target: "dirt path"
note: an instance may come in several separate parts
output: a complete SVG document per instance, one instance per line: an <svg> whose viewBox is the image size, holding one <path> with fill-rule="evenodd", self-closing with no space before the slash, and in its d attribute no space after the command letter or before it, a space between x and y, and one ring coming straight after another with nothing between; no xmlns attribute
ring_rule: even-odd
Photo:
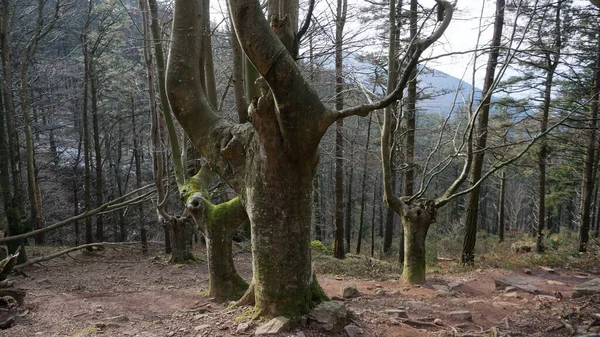
<svg viewBox="0 0 600 337"><path fill-rule="evenodd" d="M243 313L244 308L229 309L200 295L207 285L206 263L195 263L182 266L166 265L157 245L149 255L142 255L133 247L106 250L89 254L76 253L25 270L26 276L13 277L14 282L28 291L25 307L15 326L7 330L0 330L0 336L20 337L43 336L146 336L150 337L181 336L247 336L252 334L253 327L246 332L238 334L236 318ZM497 326L500 332L510 331L512 336L567 336L570 332L563 326L565 321L580 330L590 323L594 314L600 313L600 304L589 299L569 300L572 287L595 276L566 270L549 271L536 269L527 274L521 270L491 269L431 278L425 286L407 286L394 279L382 282L325 275L319 275L320 283L330 296L338 296L341 288L348 283L355 284L361 295L344 302L355 313L357 325L362 326L366 336L404 337L435 336L452 336L467 332L481 332ZM531 294L520 291L508 293L495 290L494 279L516 276L539 288L540 294ZM250 254L236 254L236 264L240 273L247 278L251 276ZM388 313L389 308L407 310L409 320L398 319ZM307 337L325 336L305 328L281 336L296 336L300 330ZM448 316L452 311L470 311L472 319Z"/></svg>

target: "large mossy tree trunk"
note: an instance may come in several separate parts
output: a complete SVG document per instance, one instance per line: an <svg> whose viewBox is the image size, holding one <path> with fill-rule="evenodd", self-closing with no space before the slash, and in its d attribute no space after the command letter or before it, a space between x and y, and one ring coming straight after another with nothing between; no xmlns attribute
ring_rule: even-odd
<svg viewBox="0 0 600 337"><path fill-rule="evenodd" d="M175 115L195 146L212 167L240 196L251 223L253 264L253 280L245 297L254 299L256 315L298 317L306 314L313 305L327 298L315 278L311 265L310 236L312 197L312 184L318 159L318 144L329 126L343 118L356 115L366 116L371 111L383 108L399 99L408 80L408 75L404 76L393 93L376 102L338 111L328 110L304 78L294 59L293 50L297 48L295 25L288 19L297 17L297 4L292 1L281 6L283 13L270 17L272 22L267 22L259 2L255 0L229 0L230 13L240 44L254 67L261 75L257 82L261 95L253 99L248 110L250 124L235 125L218 116L201 87L199 79L202 75L198 64L200 32L197 18L200 11L200 3L195 1L175 0L173 30L167 75L169 101ZM431 37L419 42L421 48L411 57L418 59L420 53L440 37L450 21L451 14ZM417 65L412 59L407 65L409 69ZM451 11L450 3L442 1L443 6Z"/></svg>

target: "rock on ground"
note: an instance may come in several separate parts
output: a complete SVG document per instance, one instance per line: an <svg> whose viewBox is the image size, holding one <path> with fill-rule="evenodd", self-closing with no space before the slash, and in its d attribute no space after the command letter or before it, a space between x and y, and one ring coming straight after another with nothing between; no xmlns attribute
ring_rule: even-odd
<svg viewBox="0 0 600 337"><path fill-rule="evenodd" d="M531 293L535 294L539 292L539 289L535 286L529 283L523 279L518 277L508 277L510 278L499 279L495 280L495 284L496 290L500 290L504 289L508 287L512 287Z"/></svg>
<svg viewBox="0 0 600 337"><path fill-rule="evenodd" d="M257 328L254 335L271 335L279 333L286 332L289 330L290 320L282 316L274 318L265 324Z"/></svg>
<svg viewBox="0 0 600 337"><path fill-rule="evenodd" d="M348 337L355 337L363 334L364 333L363 329L360 328L354 325L347 325L344 329Z"/></svg>
<svg viewBox="0 0 600 337"><path fill-rule="evenodd" d="M346 306L342 303L334 301L327 301L320 304L309 313L309 324L312 328L320 330L331 331L335 329L343 327L346 323L348 318L348 312Z"/></svg>
<svg viewBox="0 0 600 337"><path fill-rule="evenodd" d="M341 290L341 296L344 298L348 298L355 297L359 295L356 285L352 284L347 284L343 286Z"/></svg>
<svg viewBox="0 0 600 337"><path fill-rule="evenodd" d="M572 298L577 298L590 295L600 294L600 278L596 278L582 283L574 287L574 291L572 295Z"/></svg>
<svg viewBox="0 0 600 337"><path fill-rule="evenodd" d="M466 320L471 320L472 318L472 314L470 311L462 310L460 311L455 311L448 313L448 316L455 319Z"/></svg>

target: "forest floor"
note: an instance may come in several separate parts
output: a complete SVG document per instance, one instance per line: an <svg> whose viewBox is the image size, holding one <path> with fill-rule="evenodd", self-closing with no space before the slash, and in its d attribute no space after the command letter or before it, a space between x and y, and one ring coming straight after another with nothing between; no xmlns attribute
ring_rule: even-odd
<svg viewBox="0 0 600 337"><path fill-rule="evenodd" d="M25 304L20 309L20 316L12 328L0 331L0 336L22 337L43 336L148 336L162 337L185 336L251 336L259 322L253 322L246 332L236 333L244 308L231 309L200 294L207 288L208 277L206 263L198 262L182 265L168 265L159 245L152 245L149 253L143 256L138 247L126 246L91 252L75 252L38 265L25 268L23 275L13 275L11 279L16 286L27 290ZM376 269L377 263L366 257L353 257L354 263L373 268L378 279L318 273L320 283L329 296L339 296L340 290L345 284L355 284L360 296L345 300L346 305L353 313L354 323L365 332L359 336L411 337L430 336L571 336L575 328L582 335L600 332L597 327L586 328L600 315L600 298L570 299L574 285L599 276L599 270L578 270L533 268L529 270L488 268L433 274L423 286L409 286L397 280L399 275L391 273L382 278ZM494 280L506 277L519 277L540 290L537 294L520 291L506 293L495 289ZM247 252L234 254L238 271L246 278L251 278L251 255ZM299 327L282 336L346 336L345 332L329 335ZM59 249L52 247L29 247L29 257L46 255ZM387 309L405 309L410 319L399 319L388 315ZM472 319L450 316L451 311L470 311ZM448 270L456 269L453 261L445 261Z"/></svg>

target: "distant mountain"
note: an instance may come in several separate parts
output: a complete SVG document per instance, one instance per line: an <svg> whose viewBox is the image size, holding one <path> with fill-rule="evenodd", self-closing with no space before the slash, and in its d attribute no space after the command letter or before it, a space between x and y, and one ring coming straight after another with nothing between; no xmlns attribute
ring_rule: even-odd
<svg viewBox="0 0 600 337"><path fill-rule="evenodd" d="M431 68L425 67L421 67L418 77L418 92L425 96L417 101L417 109L428 112L437 114L446 115L451 111L455 113L462 109L469 101L474 93L476 101L482 97L482 90L474 87L468 83L441 71ZM372 87L370 81L374 72L374 65L366 61L359 56L346 57L344 67L352 74L356 81L360 81L367 88Z"/></svg>
<svg viewBox="0 0 600 337"><path fill-rule="evenodd" d="M418 82L419 92L423 92L425 98L419 101L417 108L428 112L446 115L452 110L453 114L457 112L465 105L468 104L473 94L476 100L481 99L482 95L482 90L478 88L473 88L473 86L455 77L435 69L429 68L424 68L419 75Z"/></svg>

